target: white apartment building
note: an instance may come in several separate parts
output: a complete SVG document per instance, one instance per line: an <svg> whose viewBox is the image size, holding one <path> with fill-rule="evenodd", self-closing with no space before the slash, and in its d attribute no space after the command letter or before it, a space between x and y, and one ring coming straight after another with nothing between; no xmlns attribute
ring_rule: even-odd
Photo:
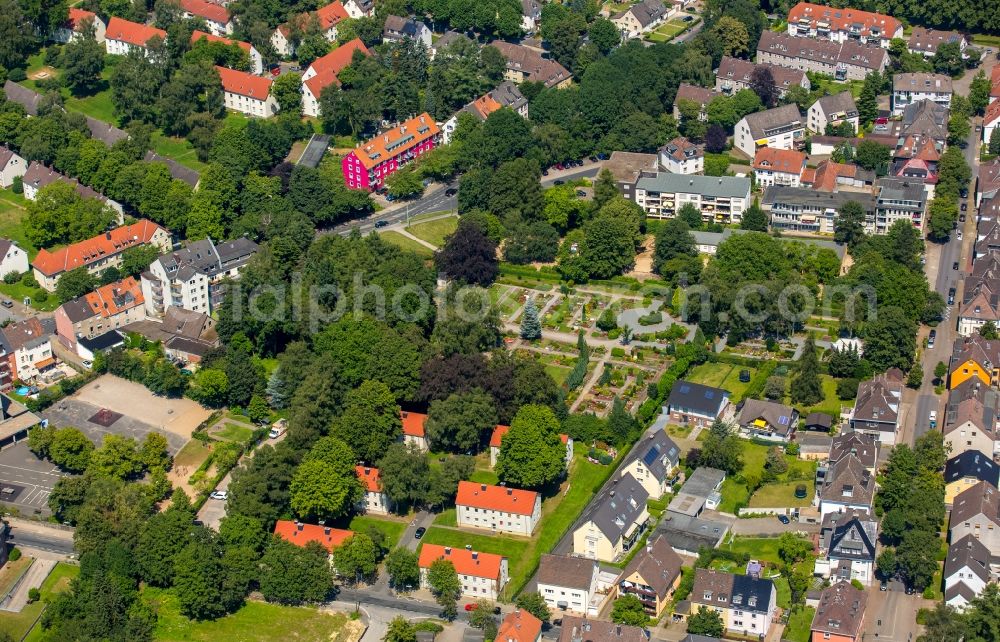
<svg viewBox="0 0 1000 642"><path fill-rule="evenodd" d="M782 149L796 149L802 146L805 136L805 124L795 104L790 104L747 115L736 124L734 136L734 146L750 157L754 157L758 148L767 147Z"/></svg>
<svg viewBox="0 0 1000 642"><path fill-rule="evenodd" d="M952 79L946 75L927 73L902 73L893 76L892 113L896 116L901 115L908 105L924 101L931 101L950 109L951 97L953 92Z"/></svg>
<svg viewBox="0 0 1000 642"><path fill-rule="evenodd" d="M600 571L597 560L578 557L545 554L540 557L537 578L537 590L551 610L562 610L587 615L597 615L592 608L592 603L598 593L598 578Z"/></svg>
<svg viewBox="0 0 1000 642"><path fill-rule="evenodd" d="M704 151L702 147L693 143L683 137L678 137L668 143L659 150L659 161L661 166L671 173L680 174L698 174L704 171Z"/></svg>
<svg viewBox="0 0 1000 642"><path fill-rule="evenodd" d="M151 54L147 47L150 40L157 38L165 42L168 32L150 26L129 21L116 17L110 17L105 33L105 40L106 52L110 55L126 55L135 48L144 51L147 57Z"/></svg>
<svg viewBox="0 0 1000 642"><path fill-rule="evenodd" d="M364 497L359 502L359 507L365 514L373 514L386 515L389 511L389 501L382 488L379 468L358 465L355 472L365 491Z"/></svg>
<svg viewBox="0 0 1000 642"><path fill-rule="evenodd" d="M751 205L750 179L743 177L717 177L664 173L651 177L640 177L637 183L635 193L635 202L652 218L662 219L673 218L684 205L689 203L698 208L704 221L727 224L740 222L744 211Z"/></svg>
<svg viewBox="0 0 1000 642"><path fill-rule="evenodd" d="M765 147L758 149L752 164L758 187L769 187L775 185L798 187L801 183L802 174L806 167L806 154L800 151Z"/></svg>
<svg viewBox="0 0 1000 642"><path fill-rule="evenodd" d="M429 589L428 576L431 565L437 560L446 560L453 564L460 582L462 595L474 599L497 600L509 578L508 559L499 555L479 552L469 549L447 547L428 543L424 543L421 548L418 562L421 577L420 582L421 588Z"/></svg>
<svg viewBox="0 0 1000 642"><path fill-rule="evenodd" d="M216 66L215 68L219 74L224 92L224 100L226 108L254 117L266 118L277 113L279 108L277 101L270 93L272 82L269 78L260 77L246 72Z"/></svg>
<svg viewBox="0 0 1000 642"><path fill-rule="evenodd" d="M460 481L456 498L457 520L458 527L467 527L526 536L530 536L540 521L541 515L541 496L538 492L464 481Z"/></svg>

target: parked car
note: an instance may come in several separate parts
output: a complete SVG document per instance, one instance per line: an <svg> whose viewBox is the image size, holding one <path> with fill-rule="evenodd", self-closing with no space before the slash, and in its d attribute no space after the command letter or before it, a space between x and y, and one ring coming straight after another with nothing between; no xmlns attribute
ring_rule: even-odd
<svg viewBox="0 0 1000 642"><path fill-rule="evenodd" d="M558 179L554 181L554 185L561 185L565 184L565 181L560 179Z"/></svg>
<svg viewBox="0 0 1000 642"><path fill-rule="evenodd" d="M959 268L959 261L958 263L957 261L953 263L953 265L952 269L954 270L958 270Z"/></svg>
<svg viewBox="0 0 1000 642"><path fill-rule="evenodd" d="M606 160L610 157L607 154L603 153L598 153L596 157L600 160Z"/></svg>
<svg viewBox="0 0 1000 642"><path fill-rule="evenodd" d="M276 421L272 426L270 430L268 435L270 439L276 439L282 435L286 432L288 423L286 419L283 418Z"/></svg>
<svg viewBox="0 0 1000 642"><path fill-rule="evenodd" d="M583 190L577 190L576 192L576 196L581 197L586 197L587 195L587 193Z"/></svg>
<svg viewBox="0 0 1000 642"><path fill-rule="evenodd" d="M968 197L968 189L964 187L960 189L960 197L964 199Z"/></svg>
<svg viewBox="0 0 1000 642"><path fill-rule="evenodd" d="M549 172L550 171L546 168L547 169L543 169L541 173L544 176L548 176Z"/></svg>
<svg viewBox="0 0 1000 642"><path fill-rule="evenodd" d="M953 287L949 289L948 296L948 305L953 305L955 301L956 290L957 289Z"/></svg>
<svg viewBox="0 0 1000 642"><path fill-rule="evenodd" d="M960 214L959 219L960 222L964 223L966 220L966 216L963 212L963 214Z"/></svg>
<svg viewBox="0 0 1000 642"><path fill-rule="evenodd" d="M6 300L0 301L0 305L1 305L5 308L9 309L13 308L13 302L5 299Z"/></svg>
<svg viewBox="0 0 1000 642"><path fill-rule="evenodd" d="M426 528L422 527L420 527L415 531L414 536L414 538L418 540L422 538L426 531Z"/></svg>
<svg viewBox="0 0 1000 642"><path fill-rule="evenodd" d="M222 500L224 501L228 499L228 491L214 491L210 494L210 498L216 500Z"/></svg>
<svg viewBox="0 0 1000 642"><path fill-rule="evenodd" d="M782 524L786 525L790 524L790 519L786 516L788 515L780 515L779 514L778 519Z"/></svg>
<svg viewBox="0 0 1000 642"><path fill-rule="evenodd" d="M887 581L883 579L883 580L880 581L880 591L886 591L888 590L888 586Z"/></svg>
<svg viewBox="0 0 1000 642"><path fill-rule="evenodd" d="M929 334L928 339L928 347L932 347L935 343L936 339L936 330L932 329Z"/></svg>
<svg viewBox="0 0 1000 642"><path fill-rule="evenodd" d="M82 364L85 368L92 368L93 364L91 360L84 360L83 359Z"/></svg>
<svg viewBox="0 0 1000 642"><path fill-rule="evenodd" d="M690 22L694 20L693 16L687 15L689 16L684 16L683 21L686 22Z"/></svg>
<svg viewBox="0 0 1000 642"><path fill-rule="evenodd" d="M968 203L967 201L963 201L961 204L961 210L962 212L966 212L967 211Z"/></svg>
<svg viewBox="0 0 1000 642"><path fill-rule="evenodd" d="M907 585L905 591L906 595L912 595L916 592L915 591L914 587L910 585Z"/></svg>
<svg viewBox="0 0 1000 642"><path fill-rule="evenodd" d="M451 197L457 195L458 191L456 188L448 188L445 192L445 196L447 197Z"/></svg>
<svg viewBox="0 0 1000 642"><path fill-rule="evenodd" d="M962 241L963 239L963 234L961 230L960 230L958 231L957 232L957 240Z"/></svg>
<svg viewBox="0 0 1000 642"><path fill-rule="evenodd" d="M464 605L464 610L468 612L474 611L478 609L478 604L476 603L469 603Z"/></svg>

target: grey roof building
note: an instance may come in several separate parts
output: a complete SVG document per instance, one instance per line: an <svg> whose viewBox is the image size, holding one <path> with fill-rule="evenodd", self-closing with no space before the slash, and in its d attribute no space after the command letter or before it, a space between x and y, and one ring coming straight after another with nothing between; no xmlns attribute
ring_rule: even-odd
<svg viewBox="0 0 1000 642"><path fill-rule="evenodd" d="M695 175L685 175L661 172L652 177L641 177L638 182L638 189L650 192L669 193L695 193L710 197L744 197L750 189L750 179L745 177L736 177L726 176L718 177Z"/></svg>
<svg viewBox="0 0 1000 642"><path fill-rule="evenodd" d="M902 376L891 371L884 374L879 375L868 381L861 382L850 421L852 430L873 435L881 443L893 445L895 441L902 399Z"/></svg>
<svg viewBox="0 0 1000 642"><path fill-rule="evenodd" d="M150 163L162 163L166 165L170 174L171 178L183 181L193 188L197 186L200 179L200 174L196 170L186 167L171 159L162 156L150 150L145 153L144 161Z"/></svg>
<svg viewBox="0 0 1000 642"><path fill-rule="evenodd" d="M878 440L872 435L859 432L848 432L839 434L833 438L829 453L829 461L831 465L848 455L857 457L865 467L874 472L878 458L879 444Z"/></svg>
<svg viewBox="0 0 1000 642"><path fill-rule="evenodd" d="M637 480L628 473L613 480L588 506L574 534L574 552L581 555L613 561L607 557L616 557L631 549L645 528L648 518L646 503L650 495ZM602 547L600 542L594 542L596 550L587 550L585 546L588 532L594 536L598 534L604 538L607 547Z"/></svg>
<svg viewBox="0 0 1000 642"><path fill-rule="evenodd" d="M648 638L644 630L639 627L572 616L564 616L558 642L648 642Z"/></svg>
<svg viewBox="0 0 1000 642"><path fill-rule="evenodd" d="M947 460L944 475L946 485L965 480L971 485L977 482L985 482L997 487L1000 482L1000 467L988 456L976 450L967 450Z"/></svg>
<svg viewBox="0 0 1000 642"><path fill-rule="evenodd" d="M696 469L685 482L667 508L669 512L695 517L700 514L708 503L717 505L719 496L718 492L725 478L725 471L703 466Z"/></svg>
<svg viewBox="0 0 1000 642"><path fill-rule="evenodd" d="M585 558L563 555L544 554L540 557L537 579L537 583L587 590L591 588L599 564L594 560Z"/></svg>
<svg viewBox="0 0 1000 642"><path fill-rule="evenodd" d="M866 509L849 509L842 512L836 512L825 515L821 524L819 544L820 554L829 557L832 562L843 560L852 562L854 561L875 562L878 523ZM844 579L851 580L850 565L846 565L847 574Z"/></svg>
<svg viewBox="0 0 1000 642"><path fill-rule="evenodd" d="M669 415L662 413L647 436L640 441L634 450L634 454L630 456L620 469L621 474L629 474L639 482L653 498L662 496L668 489L668 485L678 466L680 457L680 449L664 430Z"/></svg>
<svg viewBox="0 0 1000 642"><path fill-rule="evenodd" d="M618 18L630 12L641 26L645 28L657 21L662 19L667 15L668 9L661 0L643 0L633 5L627 10L617 15L613 19Z"/></svg>
<svg viewBox="0 0 1000 642"><path fill-rule="evenodd" d="M795 430L798 422L798 412L792 407L767 400L744 399L737 409L737 422L745 433L763 438L787 441Z"/></svg>
<svg viewBox="0 0 1000 642"><path fill-rule="evenodd" d="M38 116L38 106L42 95L33 91L17 83L10 80L6 80L4 86L4 92L8 100L22 105L29 116Z"/></svg>
<svg viewBox="0 0 1000 642"><path fill-rule="evenodd" d="M776 134L802 127L802 117L795 103L749 114L745 118L751 134L754 139L764 139Z"/></svg>
<svg viewBox="0 0 1000 642"><path fill-rule="evenodd" d="M87 126L91 133L92 138L99 140L109 147L111 147L116 143L129 137L125 131L109 123L87 116L86 119Z"/></svg>
<svg viewBox="0 0 1000 642"><path fill-rule="evenodd" d="M656 529L656 533L665 535L673 549L679 553L689 555L697 555L702 548L712 549L720 545L729 532L731 526L727 522L694 517L675 512L667 511Z"/></svg>

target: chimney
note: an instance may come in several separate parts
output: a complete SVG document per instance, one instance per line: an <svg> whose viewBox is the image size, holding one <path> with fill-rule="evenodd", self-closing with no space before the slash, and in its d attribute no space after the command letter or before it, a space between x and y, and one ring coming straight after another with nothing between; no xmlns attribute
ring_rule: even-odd
<svg viewBox="0 0 1000 642"><path fill-rule="evenodd" d="M111 234L109 230L108 232L106 232L105 236L107 240L111 240Z"/></svg>
<svg viewBox="0 0 1000 642"><path fill-rule="evenodd" d="M481 484L481 491L486 491L487 487L487 485L485 484Z"/></svg>
<svg viewBox="0 0 1000 642"><path fill-rule="evenodd" d="M445 550L445 555L450 555L452 550L451 547L445 547L444 552Z"/></svg>
<svg viewBox="0 0 1000 642"><path fill-rule="evenodd" d="M296 530L300 532L303 530L304 525L300 522L297 519L295 523L296 527Z"/></svg>
<svg viewBox="0 0 1000 642"><path fill-rule="evenodd" d="M512 495L512 489L508 488L507 491L507 495L510 496Z"/></svg>
<svg viewBox="0 0 1000 642"><path fill-rule="evenodd" d="M472 549L472 545L470 544L466 544L465 547L466 550L471 551Z"/></svg>
<svg viewBox="0 0 1000 642"><path fill-rule="evenodd" d="M324 534L327 536L329 536L331 532L331 528L327 526L325 526L323 530L324 530Z"/></svg>
<svg viewBox="0 0 1000 642"><path fill-rule="evenodd" d="M371 468L369 467L365 467L364 469L364 473L365 475L369 475L371 472Z"/></svg>
<svg viewBox="0 0 1000 642"><path fill-rule="evenodd" d="M472 551L471 554L473 560L478 560L478 552Z"/></svg>

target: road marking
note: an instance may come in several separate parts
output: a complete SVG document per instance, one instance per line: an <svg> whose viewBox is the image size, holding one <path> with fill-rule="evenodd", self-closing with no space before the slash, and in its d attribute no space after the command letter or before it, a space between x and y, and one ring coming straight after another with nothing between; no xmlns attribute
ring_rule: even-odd
<svg viewBox="0 0 1000 642"><path fill-rule="evenodd" d="M24 468L8 464L4 464L0 463L0 468L11 468L11 469L23 471L34 474L47 475L59 477L63 475L52 472L40 471L28 468Z"/></svg>

